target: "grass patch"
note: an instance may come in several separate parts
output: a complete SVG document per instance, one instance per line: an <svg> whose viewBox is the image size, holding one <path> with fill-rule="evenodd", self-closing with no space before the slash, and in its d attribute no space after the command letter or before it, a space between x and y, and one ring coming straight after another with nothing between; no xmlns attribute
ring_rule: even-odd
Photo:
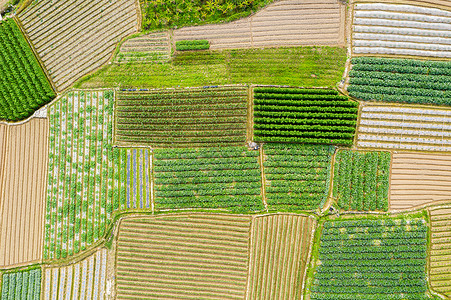
<svg viewBox="0 0 451 300"><path fill-rule="evenodd" d="M346 49L335 47L288 47L286 48L246 49L197 52L183 52L178 54L168 63L150 65L146 64L130 63L118 65L114 64L107 65L95 73L84 77L75 84L74 88L85 88L112 87L131 88L135 87L146 88L179 87L212 85L235 84L252 84L285 85L308 87L332 87L341 80L345 66L346 56Z"/></svg>

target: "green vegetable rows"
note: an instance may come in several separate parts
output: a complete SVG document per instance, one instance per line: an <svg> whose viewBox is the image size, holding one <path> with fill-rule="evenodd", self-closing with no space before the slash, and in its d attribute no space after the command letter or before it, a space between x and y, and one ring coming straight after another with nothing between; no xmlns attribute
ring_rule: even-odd
<svg viewBox="0 0 451 300"><path fill-rule="evenodd" d="M265 144L264 149L264 153L266 158L264 163L266 180L268 183L266 187L266 196L269 207L276 209L301 209L310 210L315 209L324 204L327 197L330 177L331 156L334 150L333 146L311 145Z"/></svg>
<svg viewBox="0 0 451 300"><path fill-rule="evenodd" d="M268 88L254 88L254 133L256 141L269 142L291 142L317 144L351 145L354 137L358 108L358 103L349 101L347 97L341 96L335 90L312 89Z"/></svg>
<svg viewBox="0 0 451 300"><path fill-rule="evenodd" d="M38 300L40 299L41 281L41 269L31 269L33 270L15 272L11 273L7 273L3 274L2 279L1 296L1 300L13 300L18 299Z"/></svg>
<svg viewBox="0 0 451 300"><path fill-rule="evenodd" d="M196 50L206 50L210 48L209 41L207 40L188 40L184 41L177 41L176 44L176 49L177 51Z"/></svg>
<svg viewBox="0 0 451 300"><path fill-rule="evenodd" d="M153 91L139 90L122 91L118 93L116 136L118 142L128 144L145 144L158 147L214 146L237 145L243 145L246 139L247 97L247 89L243 87L224 87L220 88L213 88Z"/></svg>
<svg viewBox="0 0 451 300"><path fill-rule="evenodd" d="M57 96L52 89L44 72L41 68L31 49L13 18L0 22L0 119L11 121L16 121L27 118L43 105L49 102Z"/></svg>
<svg viewBox="0 0 451 300"><path fill-rule="evenodd" d="M398 219L356 220L328 221L324 223L324 228L320 239L319 258L321 262L317 267L311 292L311 299L427 299L426 263L427 259L427 228L425 220L421 218Z"/></svg>
<svg viewBox="0 0 451 300"><path fill-rule="evenodd" d="M259 151L250 151L243 147L223 147L224 148L172 149L159 149L155 150L154 170L155 174L155 197L156 209L193 208L226 208L237 211L261 210L263 206L261 191L261 174L258 162Z"/></svg>
<svg viewBox="0 0 451 300"><path fill-rule="evenodd" d="M350 86L347 88L351 96L364 100L375 101L400 102L411 103L428 104L451 105L451 62L427 61L408 59L397 59L366 57L357 57L352 59L353 67L349 74L350 78Z"/></svg>
<svg viewBox="0 0 451 300"><path fill-rule="evenodd" d="M355 151L342 150L337 153L334 170L334 185L333 194L339 207L345 210L359 210L357 211L381 210L388 211L389 174L391 157L389 152L368 152L364 153Z"/></svg>

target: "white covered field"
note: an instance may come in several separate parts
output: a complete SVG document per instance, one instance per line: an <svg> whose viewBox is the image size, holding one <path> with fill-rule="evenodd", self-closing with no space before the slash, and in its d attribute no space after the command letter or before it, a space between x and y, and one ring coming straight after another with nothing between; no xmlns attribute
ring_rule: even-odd
<svg viewBox="0 0 451 300"><path fill-rule="evenodd" d="M353 36L353 50L354 54L368 54L401 55L421 56L447 58L451 58L451 12L435 8L408 5L377 3L361 3L354 6Z"/></svg>
<svg viewBox="0 0 451 300"><path fill-rule="evenodd" d="M437 151L451 151L451 110L447 109L429 108L425 108L405 105L401 107L390 105L379 104L377 105L366 105L362 107L361 117L358 128L358 132L357 143L358 147L416 150Z"/></svg>
<svg viewBox="0 0 451 300"><path fill-rule="evenodd" d="M44 294L44 299L91 299L107 299L106 289L107 285L107 258L108 254L106 249L101 249L81 262L63 267L57 268L45 268L43 284Z"/></svg>

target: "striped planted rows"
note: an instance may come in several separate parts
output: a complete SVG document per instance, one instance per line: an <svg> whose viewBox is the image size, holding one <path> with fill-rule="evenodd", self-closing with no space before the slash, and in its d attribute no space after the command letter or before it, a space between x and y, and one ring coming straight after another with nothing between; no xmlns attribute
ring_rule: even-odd
<svg viewBox="0 0 451 300"><path fill-rule="evenodd" d="M347 97L339 95L336 90L257 87L254 91L254 133L256 141L269 142L292 142L318 144L352 145L355 130L358 108L358 102L349 101Z"/></svg>
<svg viewBox="0 0 451 300"><path fill-rule="evenodd" d="M445 155L434 153L421 153L404 152L393 154L393 162L391 171L390 192L390 210L403 210L450 200L451 188L451 155Z"/></svg>
<svg viewBox="0 0 451 300"><path fill-rule="evenodd" d="M22 265L40 261L42 257L45 205L46 195L48 152L49 120L33 118L25 124L12 126L0 125L0 268Z"/></svg>
<svg viewBox="0 0 451 300"><path fill-rule="evenodd" d="M404 106L400 107L380 104L376 105L366 105L362 108L361 119L358 127L357 146L365 148L378 148L435 151L451 151L451 110L435 108L423 108L411 106Z"/></svg>
<svg viewBox="0 0 451 300"><path fill-rule="evenodd" d="M112 55L117 43L123 38L137 31L138 21L136 3L131 0L110 1L106 0L96 1L81 1L77 2L60 0L45 0L32 3L19 17L28 36L56 86L59 92L69 87L78 79L106 63Z"/></svg>
<svg viewBox="0 0 451 300"><path fill-rule="evenodd" d="M44 272L43 287L44 293L42 298L46 300L55 299L109 299L107 293L107 282L111 280L107 274L108 253L106 249L102 249L82 261L67 266L59 267L53 267L45 268Z"/></svg>
<svg viewBox="0 0 451 300"><path fill-rule="evenodd" d="M39 108L52 100L56 96L45 74L17 24L14 19L10 18L5 20L0 23L0 119L10 121L17 121L29 117Z"/></svg>
<svg viewBox="0 0 451 300"><path fill-rule="evenodd" d="M387 211L389 205L388 200L390 176L390 168L391 154L388 152L361 152L345 150L339 150L335 158L333 195L339 207L345 210L366 211L373 210L380 210Z"/></svg>
<svg viewBox="0 0 451 300"><path fill-rule="evenodd" d="M391 299L430 299L427 295L426 267L427 257L427 226L425 220L419 217L407 217L403 219L371 219L326 221L320 239L319 253L311 291L310 299L376 299L380 300Z"/></svg>
<svg viewBox="0 0 451 300"><path fill-rule="evenodd" d="M121 144L137 144L150 145L154 147L220 146L231 145L243 145L246 139L247 87L220 87L218 88L174 89L145 91L122 91L118 93L117 110L116 140Z"/></svg>
<svg viewBox="0 0 451 300"><path fill-rule="evenodd" d="M259 152L249 150L244 147L225 147L221 148L175 149L155 149L154 173L155 177L155 201L156 209L205 208L225 208L235 211L250 211L259 210L263 208L261 192L261 173L258 161Z"/></svg>
<svg viewBox="0 0 451 300"><path fill-rule="evenodd" d="M118 184L118 195L121 209L129 209L138 208L140 209L153 208L151 192L152 170L152 155L148 148L135 148L133 149L121 149L115 152L115 166L120 166L120 171L115 173L115 179Z"/></svg>
<svg viewBox="0 0 451 300"><path fill-rule="evenodd" d="M23 271L11 272L3 274L2 278L1 291L1 299L4 300L25 299L30 300L40 300L41 282L41 268L34 268L34 269Z"/></svg>
<svg viewBox="0 0 451 300"><path fill-rule="evenodd" d="M451 105L451 62L414 60L412 59L396 59L365 57L352 58L352 69L349 74L350 78L350 85L347 89L351 96L357 98L368 101L377 101L428 104Z"/></svg>
<svg viewBox="0 0 451 300"><path fill-rule="evenodd" d="M225 49L259 47L291 46L306 45L344 45L345 6L334 0L304 0L300 1L282 0L270 4L264 9L247 18L228 23L186 27L174 31L174 37L175 41L188 40L210 40L211 49Z"/></svg>
<svg viewBox="0 0 451 300"><path fill-rule="evenodd" d="M434 291L439 292L451 298L451 228L451 208L434 208L430 210L431 226L431 239L430 262L430 266L429 273L431 285Z"/></svg>
<svg viewBox="0 0 451 300"><path fill-rule="evenodd" d="M444 10L419 6L377 3L358 3L354 5L353 39L353 53L358 54L408 55L417 56L451 58L451 12Z"/></svg>
<svg viewBox="0 0 451 300"><path fill-rule="evenodd" d="M311 218L295 215L270 215L257 217L253 220L251 237L248 290L247 299L301 299L302 285L307 264L311 234L315 224Z"/></svg>
<svg viewBox="0 0 451 300"><path fill-rule="evenodd" d="M243 299L245 295L248 270L249 232L251 224L251 218L246 216L226 215L187 214L125 219L120 223L118 240L116 281L117 285L117 299L166 299L170 298L193 299Z"/></svg>
<svg viewBox="0 0 451 300"><path fill-rule="evenodd" d="M49 161L44 254L44 259L57 259L72 255L86 249L101 237L110 220L113 209L117 209L119 205L118 197L113 197L116 193L113 182L114 172L118 167L113 167L114 159L112 144L113 109L114 93L108 89L99 91L76 91L65 94L60 100L50 107L50 134Z"/></svg>
<svg viewBox="0 0 451 300"><path fill-rule="evenodd" d="M118 53L115 58L115 62L120 63L127 63L134 62L139 63L150 62L161 62L161 63L169 61L171 57L171 41L169 32L156 32L138 36L127 40L121 45Z"/></svg>
<svg viewBox="0 0 451 300"><path fill-rule="evenodd" d="M263 151L264 155L264 167L266 183L265 187L267 203L270 208L281 209L300 209L313 210L324 205L328 194L330 178L331 158L334 151L333 146L311 145L283 144L265 144Z"/></svg>

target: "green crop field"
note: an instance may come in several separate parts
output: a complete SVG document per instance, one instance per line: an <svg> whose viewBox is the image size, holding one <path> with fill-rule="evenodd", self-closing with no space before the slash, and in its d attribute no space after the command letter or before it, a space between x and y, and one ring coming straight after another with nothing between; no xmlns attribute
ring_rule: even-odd
<svg viewBox="0 0 451 300"><path fill-rule="evenodd" d="M41 268L37 269L33 269L28 271L20 271L16 272L6 273L2 275L1 296L1 300L17 300L21 299L34 300L40 300L41 282Z"/></svg>
<svg viewBox="0 0 451 300"><path fill-rule="evenodd" d="M10 121L16 121L27 118L35 112L40 107L54 99L56 95L39 63L14 19L8 19L0 23L0 119Z"/></svg>
<svg viewBox="0 0 451 300"><path fill-rule="evenodd" d="M327 144L352 145L358 112L358 102L348 101L347 97L339 95L337 91L324 89L300 89L278 88L264 88L260 87L254 89L254 133L256 141L267 142L292 142L316 144Z"/></svg>
<svg viewBox="0 0 451 300"><path fill-rule="evenodd" d="M389 152L378 152L374 151L364 153L355 151L339 150L335 158L334 177L334 184L333 195L339 207L345 210L359 210L357 211L379 210L388 211L388 206L389 178L390 174L390 164L391 158Z"/></svg>
<svg viewBox="0 0 451 300"><path fill-rule="evenodd" d="M233 84L272 84L311 87L319 86L332 87L342 79L346 57L346 49L335 47L299 47L287 48L242 49L217 51L183 52L175 55L170 63L149 65L132 63L128 64L112 64L104 67L94 74L84 77L74 85L78 88L116 87L125 88L147 88L180 87Z"/></svg>

